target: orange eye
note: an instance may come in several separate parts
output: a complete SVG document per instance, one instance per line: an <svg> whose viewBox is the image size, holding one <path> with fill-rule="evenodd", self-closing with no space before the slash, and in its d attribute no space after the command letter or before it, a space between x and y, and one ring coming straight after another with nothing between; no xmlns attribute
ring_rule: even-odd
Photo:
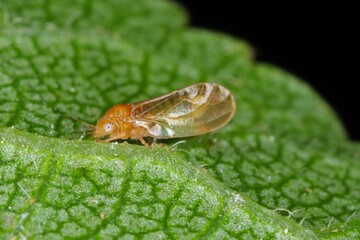
<svg viewBox="0 0 360 240"><path fill-rule="evenodd" d="M105 132L109 133L110 132L113 130L113 124L109 123L108 123L106 124L105 124L103 128Z"/></svg>

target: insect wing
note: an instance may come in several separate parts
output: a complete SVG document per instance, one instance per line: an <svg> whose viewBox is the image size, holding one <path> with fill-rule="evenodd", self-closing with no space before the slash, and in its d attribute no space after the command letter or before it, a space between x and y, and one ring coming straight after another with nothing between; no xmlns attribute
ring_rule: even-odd
<svg viewBox="0 0 360 240"><path fill-rule="evenodd" d="M136 125L146 128L150 136L158 138L172 138L193 136L213 131L225 125L232 117L235 111L235 103L232 95L227 89L220 85L211 83L202 83L190 86L153 99L133 104L133 109L132 114Z"/></svg>

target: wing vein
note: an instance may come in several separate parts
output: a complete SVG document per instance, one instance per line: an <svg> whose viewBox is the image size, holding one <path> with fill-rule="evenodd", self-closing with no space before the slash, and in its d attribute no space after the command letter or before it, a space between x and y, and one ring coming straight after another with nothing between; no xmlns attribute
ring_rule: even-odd
<svg viewBox="0 0 360 240"><path fill-rule="evenodd" d="M141 113L139 116L143 117L146 113L160 105L165 102L174 97L175 94L169 94L169 96L164 98L163 100L154 105L142 112Z"/></svg>

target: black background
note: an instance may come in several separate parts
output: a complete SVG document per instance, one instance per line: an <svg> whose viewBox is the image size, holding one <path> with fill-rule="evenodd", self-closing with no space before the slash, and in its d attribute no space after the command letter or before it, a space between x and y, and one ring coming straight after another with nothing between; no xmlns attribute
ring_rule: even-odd
<svg viewBox="0 0 360 240"><path fill-rule="evenodd" d="M283 3L275 3L275 1L237 0L206 1L192 0L177 0L188 12L190 26L204 28L229 34L246 40L254 47L257 60L274 64L302 78L320 93L335 110L343 122L351 139L360 141L360 117L359 50L360 38L356 35L360 34L360 10L354 2L322 1L318 0L311 3L305 3L305 1L290 1Z"/></svg>

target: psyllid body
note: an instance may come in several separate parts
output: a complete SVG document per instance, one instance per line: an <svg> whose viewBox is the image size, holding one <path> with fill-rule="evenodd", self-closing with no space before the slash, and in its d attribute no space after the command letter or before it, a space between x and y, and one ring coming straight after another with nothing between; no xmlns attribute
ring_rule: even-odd
<svg viewBox="0 0 360 240"><path fill-rule="evenodd" d="M212 83L200 83L195 85L189 86L149 100L127 104L119 104L114 106L107 111L104 116L99 119L97 123L93 128L92 136L96 139L103 140L107 142L115 140L136 139L140 140L142 144L149 146L143 137L151 137L155 139L159 139L178 138L194 136L210 132L220 128L230 121L235 112L235 102L233 97L229 90L220 85Z"/></svg>

